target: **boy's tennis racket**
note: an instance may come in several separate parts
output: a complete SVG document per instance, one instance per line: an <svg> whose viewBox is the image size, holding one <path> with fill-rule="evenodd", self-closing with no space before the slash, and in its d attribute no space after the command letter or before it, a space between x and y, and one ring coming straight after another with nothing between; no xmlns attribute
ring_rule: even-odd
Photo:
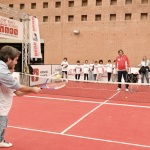
<svg viewBox="0 0 150 150"><path fill-rule="evenodd" d="M62 78L58 79L49 79L51 78L47 79L45 83L41 86L41 89L45 89L54 90L60 89L64 87L65 87L65 86L67 82L67 80Z"/></svg>

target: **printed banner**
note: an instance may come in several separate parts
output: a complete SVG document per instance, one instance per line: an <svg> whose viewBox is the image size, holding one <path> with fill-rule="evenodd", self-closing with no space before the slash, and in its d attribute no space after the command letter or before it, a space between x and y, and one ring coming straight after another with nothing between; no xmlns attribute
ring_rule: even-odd
<svg viewBox="0 0 150 150"><path fill-rule="evenodd" d="M51 75L51 65L32 65L33 70L33 74L39 76L47 77ZM30 79L30 86L32 86L44 83L46 82L46 79L45 78L41 78L34 76L33 75Z"/></svg>
<svg viewBox="0 0 150 150"><path fill-rule="evenodd" d="M30 19L29 26L29 35L30 39L29 37L30 44L31 48L30 46L31 52L31 58L42 58L41 52L40 37L39 30L38 19L32 16L30 16L29 19Z"/></svg>
<svg viewBox="0 0 150 150"><path fill-rule="evenodd" d="M12 19L7 18L0 16L0 37L10 39L21 40L22 42L23 38L23 23Z"/></svg>

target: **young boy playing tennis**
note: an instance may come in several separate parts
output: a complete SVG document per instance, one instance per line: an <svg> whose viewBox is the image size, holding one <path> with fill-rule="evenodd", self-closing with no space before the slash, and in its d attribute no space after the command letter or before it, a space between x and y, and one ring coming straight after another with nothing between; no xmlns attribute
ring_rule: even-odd
<svg viewBox="0 0 150 150"><path fill-rule="evenodd" d="M30 87L22 85L20 85L18 81L13 78L12 73L17 63L18 57L20 56L21 52L14 48L10 46L5 46L0 49L0 88L0 148L3 147L11 147L12 145L12 143L5 142L4 135L5 137L5 130L7 126L8 117L7 119L7 117L12 105L13 96L13 92L14 93L19 96L20 95L24 95L31 92L34 93L38 93L41 89L37 87Z"/></svg>

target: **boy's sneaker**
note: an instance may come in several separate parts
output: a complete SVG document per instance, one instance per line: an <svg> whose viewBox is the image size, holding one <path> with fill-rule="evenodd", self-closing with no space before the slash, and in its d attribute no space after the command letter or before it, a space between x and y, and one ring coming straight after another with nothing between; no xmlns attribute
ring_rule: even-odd
<svg viewBox="0 0 150 150"><path fill-rule="evenodd" d="M129 92L129 89L126 88L125 91L128 92Z"/></svg>
<svg viewBox="0 0 150 150"><path fill-rule="evenodd" d="M12 143L7 142L3 141L1 142L0 143L0 148L3 147L11 147L12 145Z"/></svg>
<svg viewBox="0 0 150 150"><path fill-rule="evenodd" d="M117 91L120 91L121 89L122 88L118 88Z"/></svg>

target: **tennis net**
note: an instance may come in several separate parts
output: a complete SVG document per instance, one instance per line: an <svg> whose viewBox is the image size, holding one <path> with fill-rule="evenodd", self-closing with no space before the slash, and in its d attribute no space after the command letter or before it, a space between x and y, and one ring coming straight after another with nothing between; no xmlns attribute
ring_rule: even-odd
<svg viewBox="0 0 150 150"><path fill-rule="evenodd" d="M101 100L105 100L124 101L142 103L149 103L150 101L150 93L149 95L150 88L150 84L146 84L137 83L137 80L131 80L135 83L131 83L130 79L126 81L129 83L121 82L121 87L122 87L120 91L116 90L118 89L118 83L116 82L95 81L73 80L68 80L64 87L63 85L61 89L53 90L45 89L40 92L40 94L54 95L58 95L66 97L66 96L80 98L87 98ZM23 80L25 80L25 82L28 80L26 80L27 77L29 81L32 82L31 86L40 86L45 83L48 77L23 75L22 81ZM129 86L129 91L127 92L126 93L125 88L127 83Z"/></svg>
<svg viewBox="0 0 150 150"><path fill-rule="evenodd" d="M64 88L57 90L49 92L51 93L46 93L46 91L45 90L45 94L58 95L76 97L87 98L94 99L105 100L124 101L132 102L145 103L149 103L150 101L150 97L149 90L150 92L150 87L148 84L132 83L128 83L129 85L129 91L127 92L125 91L126 87L125 89L127 83L121 83L121 87L122 87L120 91L116 90L118 89L118 83L116 82L107 82L97 81L99 82L91 81L81 81L69 80L67 84Z"/></svg>

